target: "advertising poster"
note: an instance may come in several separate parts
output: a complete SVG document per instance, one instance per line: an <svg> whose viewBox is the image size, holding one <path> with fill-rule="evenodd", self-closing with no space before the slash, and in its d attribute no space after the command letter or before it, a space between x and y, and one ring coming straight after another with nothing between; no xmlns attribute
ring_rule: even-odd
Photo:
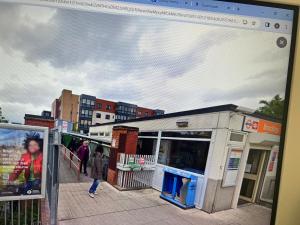
<svg viewBox="0 0 300 225"><path fill-rule="evenodd" d="M45 192L45 178L46 170L45 165L47 144L48 138L47 139L48 131L43 128L40 129L26 126L0 125L0 200L8 200L31 199L43 197Z"/></svg>
<svg viewBox="0 0 300 225"><path fill-rule="evenodd" d="M224 173L223 182L222 186L224 187L235 186L236 184L238 174L240 163L242 157L243 151L242 149L230 149L227 161L226 167Z"/></svg>

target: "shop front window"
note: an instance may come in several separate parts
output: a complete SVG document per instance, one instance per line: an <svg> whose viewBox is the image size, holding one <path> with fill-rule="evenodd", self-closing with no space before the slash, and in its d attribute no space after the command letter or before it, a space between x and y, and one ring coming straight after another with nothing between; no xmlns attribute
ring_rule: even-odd
<svg viewBox="0 0 300 225"><path fill-rule="evenodd" d="M161 140L158 158L158 163L172 167L189 171L200 174L204 174L206 165L210 142L208 141L198 141L176 140Z"/></svg>
<svg viewBox="0 0 300 225"><path fill-rule="evenodd" d="M137 146L137 154L144 155L155 155L156 149L157 139L147 138L139 138Z"/></svg>

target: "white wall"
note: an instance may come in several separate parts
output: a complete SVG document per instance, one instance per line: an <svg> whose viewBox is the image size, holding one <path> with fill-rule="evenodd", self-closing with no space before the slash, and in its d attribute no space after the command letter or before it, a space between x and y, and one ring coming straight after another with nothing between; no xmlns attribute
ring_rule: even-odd
<svg viewBox="0 0 300 225"><path fill-rule="evenodd" d="M138 121L132 122L126 122L115 124L105 125L94 127L90 127L90 132L94 132L105 131L109 130L112 131L113 126L118 125L130 126L135 127L139 127L140 131L147 131L170 130L198 130L218 128L228 128L229 120L229 112L215 112L217 113L212 113L193 115L168 118L149 120ZM182 128L178 128L176 124L177 120L183 120L188 121L188 127ZM221 121L218 116L222 117Z"/></svg>
<svg viewBox="0 0 300 225"><path fill-rule="evenodd" d="M93 112L92 123L94 125L98 123L101 124L105 123L114 122L115 120L115 114L113 113L106 112L102 111L98 111L94 110ZM98 113L102 114L101 115L101 118L97 118L96 115ZM110 119L106 119L106 115L109 115L110 117Z"/></svg>
<svg viewBox="0 0 300 225"><path fill-rule="evenodd" d="M230 113L230 120L229 129L236 130L242 130L243 126L244 119L244 115L243 115L239 113Z"/></svg>

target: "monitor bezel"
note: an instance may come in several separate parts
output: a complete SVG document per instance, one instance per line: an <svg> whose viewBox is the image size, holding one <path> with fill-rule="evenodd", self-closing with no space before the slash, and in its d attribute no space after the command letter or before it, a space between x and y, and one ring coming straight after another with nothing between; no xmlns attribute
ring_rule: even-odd
<svg viewBox="0 0 300 225"><path fill-rule="evenodd" d="M285 144L286 134L288 115L288 111L290 103L291 88L294 66L297 35L298 24L299 12L299 6L291 4L279 3L262 1L250 0L217 0L224 2L239 3L249 5L256 5L277 8L287 9L293 11L292 31L291 36L291 43L290 47L288 67L286 83L285 88L285 98L283 114L281 131L279 148L280 150L278 154L278 161L277 165L275 185L273 201L271 214L270 225L275 225L278 205L278 201L280 188L283 157L285 149Z"/></svg>

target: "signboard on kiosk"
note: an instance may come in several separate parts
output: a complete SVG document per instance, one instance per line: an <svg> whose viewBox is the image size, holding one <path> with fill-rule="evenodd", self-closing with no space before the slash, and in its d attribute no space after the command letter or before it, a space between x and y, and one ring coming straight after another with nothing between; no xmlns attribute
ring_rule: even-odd
<svg viewBox="0 0 300 225"><path fill-rule="evenodd" d="M243 131L251 132L256 133L265 133L275 135L280 135L281 133L281 124L279 123L274 122L261 119L249 116L245 116L243 127Z"/></svg>
<svg viewBox="0 0 300 225"><path fill-rule="evenodd" d="M0 201L31 199L45 198L46 171L48 140L48 128L44 127L37 127L21 125L4 124L0 124Z"/></svg>
<svg viewBox="0 0 300 225"><path fill-rule="evenodd" d="M242 156L243 150L241 149L235 148L231 148L233 149L229 149L228 158L227 157L226 167L224 173L222 186L224 187L235 186L236 184L240 163Z"/></svg>

